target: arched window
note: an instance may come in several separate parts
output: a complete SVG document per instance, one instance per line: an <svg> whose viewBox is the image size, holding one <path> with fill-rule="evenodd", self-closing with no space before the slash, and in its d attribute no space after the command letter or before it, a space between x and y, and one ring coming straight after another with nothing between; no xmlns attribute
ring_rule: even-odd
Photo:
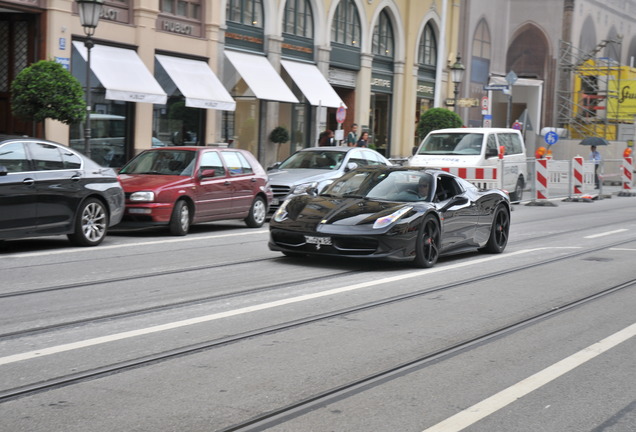
<svg viewBox="0 0 636 432"><path fill-rule="evenodd" d="M418 62L420 66L431 66L435 67L437 62L437 44L435 36L434 31L431 24L427 23L424 29L420 42L418 52Z"/></svg>
<svg viewBox="0 0 636 432"><path fill-rule="evenodd" d="M259 28L263 28L263 9L261 0L227 0L226 17L227 21L233 22L245 25Z"/></svg>
<svg viewBox="0 0 636 432"><path fill-rule="evenodd" d="M331 37L333 42L335 42L350 46L356 47L360 47L361 28L360 19L353 0L342 0L338 5L336 9L332 25Z"/></svg>
<svg viewBox="0 0 636 432"><path fill-rule="evenodd" d="M491 56L491 39L489 29L487 23L483 20L481 20L476 29L474 35L472 45L471 74L471 82L484 84L488 83Z"/></svg>
<svg viewBox="0 0 636 432"><path fill-rule="evenodd" d="M376 55L386 56L392 58L394 55L394 38L392 26L388 15L385 10L380 13L378 21L374 29L372 44L372 53Z"/></svg>
<svg viewBox="0 0 636 432"><path fill-rule="evenodd" d="M313 39L313 25L312 10L308 0L287 0L285 8L283 27L283 32L286 33L302 37Z"/></svg>

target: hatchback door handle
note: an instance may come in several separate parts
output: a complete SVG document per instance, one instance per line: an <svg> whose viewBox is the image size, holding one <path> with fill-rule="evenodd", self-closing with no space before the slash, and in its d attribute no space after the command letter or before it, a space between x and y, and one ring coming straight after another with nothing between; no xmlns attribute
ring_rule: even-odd
<svg viewBox="0 0 636 432"><path fill-rule="evenodd" d="M73 181L76 182L80 180L81 178L82 177L78 174L76 174L71 177L72 182Z"/></svg>
<svg viewBox="0 0 636 432"><path fill-rule="evenodd" d="M225 181L224 185L228 186L231 185L231 182L227 181Z"/></svg>
<svg viewBox="0 0 636 432"><path fill-rule="evenodd" d="M35 181L33 178L27 178L23 180L23 184L30 186L34 185Z"/></svg>

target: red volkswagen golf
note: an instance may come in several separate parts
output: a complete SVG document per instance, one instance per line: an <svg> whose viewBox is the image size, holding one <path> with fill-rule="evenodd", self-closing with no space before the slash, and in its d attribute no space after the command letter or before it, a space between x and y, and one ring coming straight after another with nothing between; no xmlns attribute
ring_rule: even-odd
<svg viewBox="0 0 636 432"><path fill-rule="evenodd" d="M144 151L127 163L119 172L119 179L126 194L126 208L122 227L132 227L166 225L173 235L186 235L191 224L230 219L244 219L247 226L256 228L263 225L272 196L266 172L250 152L238 149L205 147L163 147Z"/></svg>

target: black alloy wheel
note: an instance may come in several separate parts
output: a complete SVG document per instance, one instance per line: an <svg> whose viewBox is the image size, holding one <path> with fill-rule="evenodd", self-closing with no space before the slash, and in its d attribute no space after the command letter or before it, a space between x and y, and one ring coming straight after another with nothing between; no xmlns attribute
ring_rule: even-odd
<svg viewBox="0 0 636 432"><path fill-rule="evenodd" d="M417 267L426 268L434 267L440 255L441 233L438 220L433 215L429 215L425 217L424 221L421 225L416 245L416 256L414 262Z"/></svg>
<svg viewBox="0 0 636 432"><path fill-rule="evenodd" d="M104 239L106 235L108 226L108 214L105 205L99 200L95 198L88 198L82 204L78 210L74 226L74 232L68 235L69 240L74 244L80 246L95 246L101 243Z"/></svg>
<svg viewBox="0 0 636 432"><path fill-rule="evenodd" d="M504 205L500 204L496 209L494 215L493 222L488 242L485 247L481 249L483 252L492 253L501 253L505 248L508 241L510 225L510 214L508 210Z"/></svg>

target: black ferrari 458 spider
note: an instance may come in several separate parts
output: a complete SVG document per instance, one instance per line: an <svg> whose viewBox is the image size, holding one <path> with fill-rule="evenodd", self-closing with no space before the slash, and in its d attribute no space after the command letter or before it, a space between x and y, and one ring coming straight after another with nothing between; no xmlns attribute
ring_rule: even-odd
<svg viewBox="0 0 636 432"><path fill-rule="evenodd" d="M269 248L289 256L316 255L344 256L359 258L383 258L393 260L412 260L417 267L432 267L441 255L476 250L491 253L501 253L507 245L510 225L510 202L507 194L499 189L480 190L466 181L445 171L402 167L373 167L353 170L337 180L320 193L310 189L307 194L292 196L284 202L271 219Z"/></svg>

